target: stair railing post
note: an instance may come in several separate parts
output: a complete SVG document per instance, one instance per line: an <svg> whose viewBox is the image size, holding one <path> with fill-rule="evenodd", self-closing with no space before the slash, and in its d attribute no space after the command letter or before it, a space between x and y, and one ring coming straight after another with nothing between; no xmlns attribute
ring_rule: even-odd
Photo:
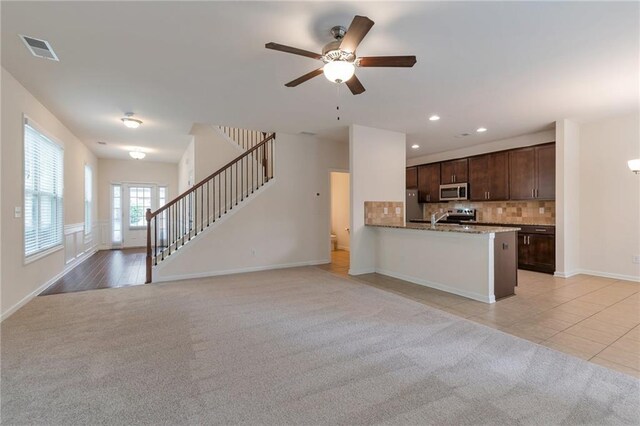
<svg viewBox="0 0 640 426"><path fill-rule="evenodd" d="M146 277L145 284L151 283L152 279L152 259L151 236L151 222L152 216L151 209L146 209L147 231L147 245L146 268Z"/></svg>

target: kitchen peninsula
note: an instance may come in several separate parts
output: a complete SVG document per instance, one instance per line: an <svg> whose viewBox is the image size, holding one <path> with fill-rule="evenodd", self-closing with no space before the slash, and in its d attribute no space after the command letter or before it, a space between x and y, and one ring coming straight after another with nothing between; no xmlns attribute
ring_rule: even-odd
<svg viewBox="0 0 640 426"><path fill-rule="evenodd" d="M466 225L402 223L388 223L370 218L367 224L375 233L376 272L459 295L487 303L494 303L497 299L514 294L514 288L517 284L517 232L520 228L512 227L471 226Z"/></svg>

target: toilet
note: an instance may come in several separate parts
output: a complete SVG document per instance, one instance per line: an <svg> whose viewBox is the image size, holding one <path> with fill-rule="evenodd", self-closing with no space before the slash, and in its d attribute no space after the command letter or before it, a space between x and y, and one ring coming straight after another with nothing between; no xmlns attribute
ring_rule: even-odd
<svg viewBox="0 0 640 426"><path fill-rule="evenodd" d="M331 243L331 247L333 251L336 251L337 249L337 238L336 234L332 234L330 235Z"/></svg>

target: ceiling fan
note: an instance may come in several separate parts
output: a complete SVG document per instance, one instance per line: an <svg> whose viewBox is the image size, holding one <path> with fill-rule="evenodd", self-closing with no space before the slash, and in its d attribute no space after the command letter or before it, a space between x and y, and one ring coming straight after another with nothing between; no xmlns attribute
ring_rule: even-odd
<svg viewBox="0 0 640 426"><path fill-rule="evenodd" d="M294 87L324 73L325 77L329 80L336 83L345 83L354 95L363 93L365 89L358 78L354 75L356 67L412 67L416 62L416 56L396 56L356 57L356 50L358 46L375 23L367 17L356 15L347 30L341 26L336 26L331 29L331 33L335 39L323 47L321 54L272 42L265 44L266 48L288 53L304 56L324 62L324 66L308 73L286 84L285 87Z"/></svg>

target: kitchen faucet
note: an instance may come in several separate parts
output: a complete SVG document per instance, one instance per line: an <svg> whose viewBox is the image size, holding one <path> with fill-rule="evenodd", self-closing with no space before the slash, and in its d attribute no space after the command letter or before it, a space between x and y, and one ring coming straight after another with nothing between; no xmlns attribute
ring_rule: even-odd
<svg viewBox="0 0 640 426"><path fill-rule="evenodd" d="M434 227L435 227L436 223L444 218L449 216L449 213L447 212L443 212L441 216L437 217L436 218L436 213L432 213L431 216L431 226Z"/></svg>

